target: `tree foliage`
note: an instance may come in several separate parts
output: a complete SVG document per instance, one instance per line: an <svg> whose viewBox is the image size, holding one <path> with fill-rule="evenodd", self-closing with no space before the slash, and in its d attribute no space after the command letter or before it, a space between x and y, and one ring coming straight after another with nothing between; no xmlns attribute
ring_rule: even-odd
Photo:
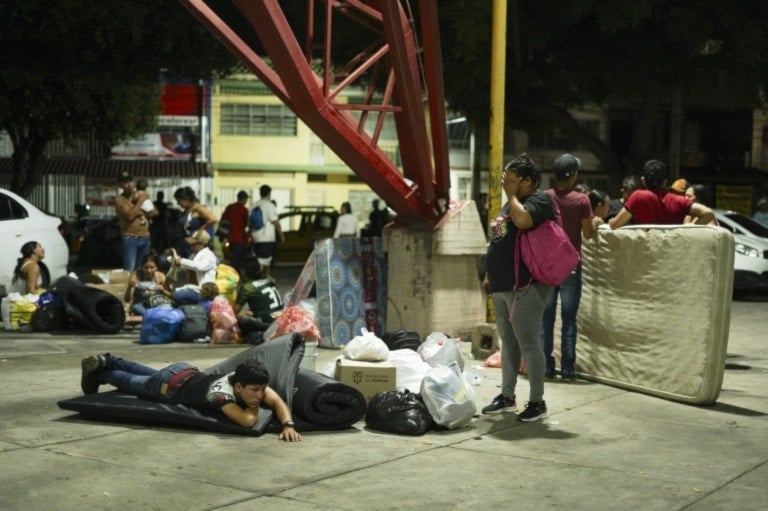
<svg viewBox="0 0 768 511"><path fill-rule="evenodd" d="M559 126L578 144L594 153L610 173L620 173L625 165L646 157L650 148L651 120L668 104L672 91L680 91L684 104L703 105L726 101L725 107L751 108L759 105L759 93L768 90L768 30L764 27L768 14L768 3L755 0L724 2L717 0L640 0L632 2L614 2L606 0L550 0L537 2L513 0L508 3L506 89L506 107L509 126L527 128ZM491 3L465 0L442 0L440 4L440 25L443 44L446 92L451 108L463 112L475 126L482 128L488 124L489 100ZM638 110L628 161L621 161L607 145L577 123L566 109L587 104L605 105L615 103L630 104Z"/></svg>
<svg viewBox="0 0 768 511"><path fill-rule="evenodd" d="M129 2L113 0L8 0L0 3L0 129L7 130L13 145L14 173L11 188L23 195L28 195L39 181L45 146L53 139L71 140L92 136L109 144L153 130L160 107L160 72L181 79L209 78L213 72L228 69L235 60L178 2L171 0L136 0Z"/></svg>

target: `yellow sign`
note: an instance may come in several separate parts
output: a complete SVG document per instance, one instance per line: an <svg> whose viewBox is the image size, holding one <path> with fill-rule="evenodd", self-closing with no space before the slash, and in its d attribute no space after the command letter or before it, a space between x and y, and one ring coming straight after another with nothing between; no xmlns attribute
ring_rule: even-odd
<svg viewBox="0 0 768 511"><path fill-rule="evenodd" d="M753 187L749 185L716 185L716 199L715 203L719 209L724 209L739 212L748 216L752 216L752 199Z"/></svg>

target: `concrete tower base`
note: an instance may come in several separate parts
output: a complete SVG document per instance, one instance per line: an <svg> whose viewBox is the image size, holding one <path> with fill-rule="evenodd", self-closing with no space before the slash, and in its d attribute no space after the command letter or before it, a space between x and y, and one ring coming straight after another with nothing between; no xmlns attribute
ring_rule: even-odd
<svg viewBox="0 0 768 511"><path fill-rule="evenodd" d="M401 329L413 330L421 334L423 338L434 331L443 332L469 341L473 325L485 321L486 312L485 301L478 276L477 265L478 257L486 252L486 241L474 201L459 201L451 204L451 209L436 227L428 230L388 225L383 234L384 249L388 254L388 292L386 329L390 331Z"/></svg>

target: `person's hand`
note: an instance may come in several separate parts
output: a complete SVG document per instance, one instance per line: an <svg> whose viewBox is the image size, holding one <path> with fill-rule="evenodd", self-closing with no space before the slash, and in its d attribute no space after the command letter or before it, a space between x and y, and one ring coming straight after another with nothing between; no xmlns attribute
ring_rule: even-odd
<svg viewBox="0 0 768 511"><path fill-rule="evenodd" d="M301 437L300 433L296 431L294 427L290 426L285 426L282 431L278 437L278 439L283 441L290 442L297 442L301 441Z"/></svg>
<svg viewBox="0 0 768 511"><path fill-rule="evenodd" d="M483 291L487 296L489 293L489 280L487 276L483 279L482 283L482 287Z"/></svg>
<svg viewBox="0 0 768 511"><path fill-rule="evenodd" d="M506 194L509 199L516 197L519 184L519 178L513 173L508 173L503 170L501 177L501 185Z"/></svg>

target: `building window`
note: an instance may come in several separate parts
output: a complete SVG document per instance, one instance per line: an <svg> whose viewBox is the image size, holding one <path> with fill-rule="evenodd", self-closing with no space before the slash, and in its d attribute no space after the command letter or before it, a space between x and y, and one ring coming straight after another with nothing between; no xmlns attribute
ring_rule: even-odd
<svg viewBox="0 0 768 511"><path fill-rule="evenodd" d="M271 136L297 136L297 122L296 115L289 109L283 105L252 104L234 103L226 103L221 105L221 112L220 131L222 135Z"/></svg>

